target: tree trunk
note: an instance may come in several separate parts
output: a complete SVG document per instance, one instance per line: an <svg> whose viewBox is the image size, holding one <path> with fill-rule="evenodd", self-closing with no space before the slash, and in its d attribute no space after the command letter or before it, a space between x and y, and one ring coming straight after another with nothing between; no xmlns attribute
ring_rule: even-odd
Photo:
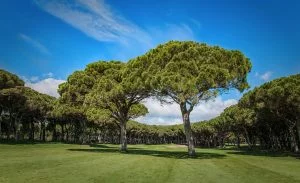
<svg viewBox="0 0 300 183"><path fill-rule="evenodd" d="M296 123L296 127L298 136L298 143L300 146L300 119L297 119Z"/></svg>
<svg viewBox="0 0 300 183"><path fill-rule="evenodd" d="M42 134L41 135L42 139L41 139L44 143L46 140L46 132L45 121L44 121L42 122L41 123L41 132Z"/></svg>
<svg viewBox="0 0 300 183"><path fill-rule="evenodd" d="M52 136L52 141L57 141L57 135L56 128L56 124L54 124Z"/></svg>
<svg viewBox="0 0 300 183"><path fill-rule="evenodd" d="M15 137L15 141L19 141L20 139L20 125L18 120L16 119L14 119L14 130L15 128L14 133Z"/></svg>
<svg viewBox="0 0 300 183"><path fill-rule="evenodd" d="M249 148L252 148L252 144L251 144L248 132L246 128L243 128L245 133L247 143L248 143Z"/></svg>
<svg viewBox="0 0 300 183"><path fill-rule="evenodd" d="M127 150L127 144L126 129L126 122L124 121L120 123L120 131L121 129L120 134L120 144L121 142L120 147L120 151L126 152Z"/></svg>
<svg viewBox="0 0 300 183"><path fill-rule="evenodd" d="M190 121L190 113L186 108L186 104L184 103L180 105L182 114L183 121L185 134L186 135L186 139L188 148L188 152L189 156L195 156L195 151L193 135L192 133Z"/></svg>
<svg viewBox="0 0 300 183"><path fill-rule="evenodd" d="M240 148L240 137L241 136L237 135L237 147Z"/></svg>
<svg viewBox="0 0 300 183"><path fill-rule="evenodd" d="M30 126L30 134L29 139L32 141L34 141L34 124L31 119Z"/></svg>
<svg viewBox="0 0 300 183"><path fill-rule="evenodd" d="M68 128L66 128L66 140L69 144L69 131L70 127Z"/></svg>
<svg viewBox="0 0 300 183"><path fill-rule="evenodd" d="M2 138L2 130L1 126L2 124L0 119L0 141Z"/></svg>
<svg viewBox="0 0 300 183"><path fill-rule="evenodd" d="M65 132L64 131L64 126L65 125L61 124L61 141L64 141Z"/></svg>
<svg viewBox="0 0 300 183"><path fill-rule="evenodd" d="M295 134L294 133L293 128L290 128L291 142L291 147L294 152L298 153L299 152L299 148L297 143Z"/></svg>
<svg viewBox="0 0 300 183"><path fill-rule="evenodd" d="M18 126L18 125L16 122L14 129L14 133L15 141L18 141L19 139Z"/></svg>
<svg viewBox="0 0 300 183"><path fill-rule="evenodd" d="M1 124L2 120L2 109L0 107L0 119L1 117L0 122L0 141L2 138L2 127L1 129L2 125L1 127L2 123Z"/></svg>

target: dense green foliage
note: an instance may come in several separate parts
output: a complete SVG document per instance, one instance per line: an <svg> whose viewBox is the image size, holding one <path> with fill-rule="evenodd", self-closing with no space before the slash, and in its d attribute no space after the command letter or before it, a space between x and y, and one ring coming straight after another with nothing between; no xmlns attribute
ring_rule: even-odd
<svg viewBox="0 0 300 183"><path fill-rule="evenodd" d="M261 86L256 88L243 96L239 105L243 108L254 110L256 115L254 120L252 120L253 124L252 134L253 138L257 137L262 145L267 148L278 149L290 149L296 152L299 152L300 138L300 74L280 78L266 83Z"/></svg>
<svg viewBox="0 0 300 183"><path fill-rule="evenodd" d="M0 70L0 90L6 88L11 88L17 86L24 86L24 81L23 81L16 75L1 69Z"/></svg>
<svg viewBox="0 0 300 183"><path fill-rule="evenodd" d="M118 153L118 145L95 145L91 146L85 145L55 144L32 144L10 145L0 144L0 157L5 157L0 159L0 182L12 182L16 183L23 182L75 182L115 182L135 182L180 183L185 182L248 183L276 183L280 182L292 183L300 181L300 168L299 159L292 157L287 154L253 151L218 149L197 149L196 158L188 158L186 154L186 148L178 145L128 145L128 153Z"/></svg>
<svg viewBox="0 0 300 183"><path fill-rule="evenodd" d="M46 119L49 111L51 111L54 98L44 94L39 93L29 88L21 86L16 86L18 87L4 89L0 90L0 106L2 111L1 116L0 130L5 132L8 140L11 136L12 131L13 135L16 140L23 139L26 134L30 139L34 140L34 135L35 127L34 123L38 123L40 127L41 131L41 139L45 140L46 123Z"/></svg>

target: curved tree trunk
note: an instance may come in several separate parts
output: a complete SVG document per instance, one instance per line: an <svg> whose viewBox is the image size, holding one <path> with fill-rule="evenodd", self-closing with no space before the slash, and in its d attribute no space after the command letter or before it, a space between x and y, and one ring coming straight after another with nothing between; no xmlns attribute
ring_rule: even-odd
<svg viewBox="0 0 300 183"><path fill-rule="evenodd" d="M243 128L245 133L247 143L250 149L252 148L252 146L249 136L247 129L245 127Z"/></svg>
<svg viewBox="0 0 300 183"><path fill-rule="evenodd" d="M126 122L124 121L120 123L120 140L121 144L120 147L120 151L125 151L126 153L127 149L127 144L126 129Z"/></svg>
<svg viewBox="0 0 300 183"><path fill-rule="evenodd" d="M186 135L186 139L188 148L188 152L189 156L195 156L195 151L193 135L192 133L190 121L190 110L189 112L186 108L186 104L184 103L180 105L182 114L183 121L185 134Z"/></svg>

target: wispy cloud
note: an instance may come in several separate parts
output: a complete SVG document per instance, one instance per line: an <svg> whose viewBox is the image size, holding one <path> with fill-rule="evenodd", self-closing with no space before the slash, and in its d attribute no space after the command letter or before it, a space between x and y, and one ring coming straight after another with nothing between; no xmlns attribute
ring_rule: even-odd
<svg viewBox="0 0 300 183"><path fill-rule="evenodd" d="M266 73L260 74L257 72L255 73L255 77L257 77L263 80L264 81L266 81L270 80L271 76L272 76L273 72L269 71L264 72Z"/></svg>
<svg viewBox="0 0 300 183"><path fill-rule="evenodd" d="M46 54L50 54L49 50L42 44L38 41L34 39L27 35L21 33L20 32L19 37L27 43L29 44L36 49L42 53Z"/></svg>
<svg viewBox="0 0 300 183"><path fill-rule="evenodd" d="M197 29L202 29L202 25L198 20L191 18L190 17L190 21L194 24L192 25L195 25Z"/></svg>
<svg viewBox="0 0 300 183"><path fill-rule="evenodd" d="M99 41L115 41L120 42L124 44L128 44L128 42L133 40L147 44L152 44L149 35L142 30L142 29L121 16L113 12L110 8L104 1L92 0L58 1L60 0L35 0L36 4L45 11L67 23L86 34L86 35L95 39Z"/></svg>
<svg viewBox="0 0 300 183"><path fill-rule="evenodd" d="M110 51L113 52L114 57L109 59L127 60L143 53L158 44L171 40L195 40L193 29L200 27L200 23L196 20L192 19L186 22L175 24L166 23L161 26L148 26L142 27L134 23L118 13L115 12L107 3L102 0L77 0L71 1L49 0L35 0L37 6L46 12L54 16L90 37L101 42L110 42L119 43L114 48L110 47Z"/></svg>

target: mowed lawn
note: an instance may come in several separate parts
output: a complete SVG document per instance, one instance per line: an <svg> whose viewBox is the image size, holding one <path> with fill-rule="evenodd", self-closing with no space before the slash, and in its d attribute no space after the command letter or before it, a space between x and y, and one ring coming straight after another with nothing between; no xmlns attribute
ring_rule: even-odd
<svg viewBox="0 0 300 183"><path fill-rule="evenodd" d="M177 145L129 145L129 153L119 153L117 145L93 145L47 144L30 144L8 145L0 144L0 182L93 182L164 182L184 182L227 182L229 183L236 182L240 183L245 182L253 183L262 182L285 182L289 183L296 182L300 182L300 158L290 156L283 154L274 154L231 150L209 149L197 148L197 157L192 159L186 156L186 147Z"/></svg>

